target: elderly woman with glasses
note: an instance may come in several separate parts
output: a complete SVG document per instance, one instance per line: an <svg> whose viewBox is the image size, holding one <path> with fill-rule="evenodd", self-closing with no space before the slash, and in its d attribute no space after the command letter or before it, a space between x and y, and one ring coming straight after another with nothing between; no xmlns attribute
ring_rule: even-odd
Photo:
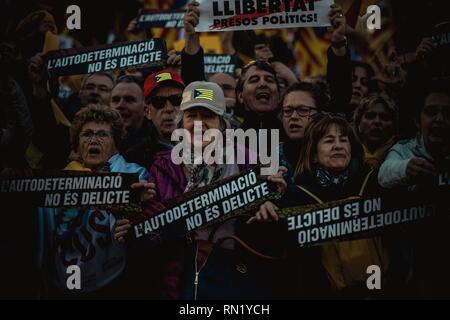
<svg viewBox="0 0 450 320"><path fill-rule="evenodd" d="M114 241L113 232L116 222L115 218L109 211L92 208L83 209L69 208L46 209L40 208L39 217L41 227L40 260L43 265L49 266L49 296L56 298L66 298L75 293L80 297L105 298L115 298L124 297L124 284L120 276L124 271L126 263L126 248L121 244ZM69 163L65 169L78 171L136 173L142 182L136 183L131 187L145 189L140 200L145 201L155 195L151 184L147 183L148 173L144 168L132 163L127 163L119 153L118 147L124 134L123 122L119 112L106 105L90 105L78 112L74 119L71 129L71 137L72 147L80 154L80 160ZM66 284L68 276L67 269L71 264L79 267L81 271L81 290L69 291ZM43 263L43 257L47 257L51 260Z"/></svg>
<svg viewBox="0 0 450 320"><path fill-rule="evenodd" d="M360 197L380 194L381 190L377 182L377 173L363 164L362 149L350 125L343 117L327 114L321 114L316 116L306 129L304 136L304 143L296 169L296 179L294 184L276 205L268 201L260 207L260 211L249 222L257 220L279 220L276 212L277 206L282 208L321 203L353 197ZM308 298L324 298L328 297L337 298L365 298L371 295L366 286L367 267L371 265L380 266L384 276L388 270L389 264L388 255L380 238L375 238L327 243L316 247L300 249L292 249L290 256L296 277L296 281L293 294L297 297Z"/></svg>

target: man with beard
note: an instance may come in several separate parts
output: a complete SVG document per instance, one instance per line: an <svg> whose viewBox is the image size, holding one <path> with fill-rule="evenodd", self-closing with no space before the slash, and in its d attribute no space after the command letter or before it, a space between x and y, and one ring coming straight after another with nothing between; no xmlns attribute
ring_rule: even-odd
<svg viewBox="0 0 450 320"><path fill-rule="evenodd" d="M176 128L175 119L179 111L179 107L182 99L182 93L185 85L180 76L177 72L170 70L163 70L152 74L147 77L144 84L144 93L145 101L148 106L148 114L154 126L151 135L153 138L154 143L150 151L152 160L154 154L160 151L172 148L172 144L171 137L172 133ZM151 165L152 161L146 165Z"/></svg>

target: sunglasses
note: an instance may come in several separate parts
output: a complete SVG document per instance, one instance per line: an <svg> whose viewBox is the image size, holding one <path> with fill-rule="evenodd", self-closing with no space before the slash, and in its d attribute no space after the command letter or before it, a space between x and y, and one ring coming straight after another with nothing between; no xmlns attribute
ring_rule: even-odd
<svg viewBox="0 0 450 320"><path fill-rule="evenodd" d="M181 103L182 99L182 95L180 94L174 94L176 95L164 96L154 96L150 98L150 102L154 108L155 107L157 109L161 109L165 107L167 101L171 101L170 102L173 106L178 107Z"/></svg>

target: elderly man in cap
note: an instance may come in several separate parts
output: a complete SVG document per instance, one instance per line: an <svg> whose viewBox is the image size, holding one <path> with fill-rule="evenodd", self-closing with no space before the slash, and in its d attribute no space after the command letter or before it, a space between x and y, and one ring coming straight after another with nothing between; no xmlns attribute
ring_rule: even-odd
<svg viewBox="0 0 450 320"><path fill-rule="evenodd" d="M145 101L148 107L148 116L154 125L151 133L153 144L150 150L148 150L148 155L150 160L147 165L151 165L155 154L159 151L172 149L171 134L176 129L175 120L178 113L182 98L182 93L185 86L180 76L177 72L170 70L163 70L152 74L147 77L144 84L144 93Z"/></svg>

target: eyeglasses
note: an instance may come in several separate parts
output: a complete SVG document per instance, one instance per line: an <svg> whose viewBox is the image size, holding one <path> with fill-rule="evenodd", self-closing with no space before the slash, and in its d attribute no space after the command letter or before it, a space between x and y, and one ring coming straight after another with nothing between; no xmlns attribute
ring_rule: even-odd
<svg viewBox="0 0 450 320"><path fill-rule="evenodd" d="M424 114L430 117L435 117L440 113L442 114L443 118L448 119L450 119L450 108L449 106L429 105L425 107L423 111Z"/></svg>
<svg viewBox="0 0 450 320"><path fill-rule="evenodd" d="M97 89L98 91L102 92L107 93L113 90L111 89L113 88L108 87L104 85L100 85L98 86L94 84L86 84L83 89L89 91L93 91Z"/></svg>
<svg viewBox="0 0 450 320"><path fill-rule="evenodd" d="M91 130L85 130L80 133L80 139L87 141L91 140L94 136L98 139L98 140L103 141L109 138L111 138L111 133L107 131L102 130L95 132Z"/></svg>
<svg viewBox="0 0 450 320"><path fill-rule="evenodd" d="M310 116L316 113L317 113L317 108L307 106L303 106L293 107L287 106L282 109L282 111L284 116L287 117L291 117L294 113L295 112L301 117L305 117Z"/></svg>
<svg viewBox="0 0 450 320"><path fill-rule="evenodd" d="M175 94L177 95L163 96L154 96L150 98L150 102L154 108L155 107L157 109L161 109L165 107L167 101L171 101L169 102L174 106L178 107L181 103L182 99L182 95L180 94Z"/></svg>

